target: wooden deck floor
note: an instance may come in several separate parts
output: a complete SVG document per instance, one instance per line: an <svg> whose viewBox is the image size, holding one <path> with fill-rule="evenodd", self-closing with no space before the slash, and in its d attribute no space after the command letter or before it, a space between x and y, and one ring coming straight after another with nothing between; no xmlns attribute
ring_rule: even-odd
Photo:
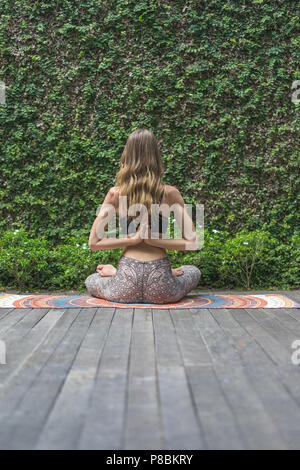
<svg viewBox="0 0 300 470"><path fill-rule="evenodd" d="M188 310L120 309L107 308L103 309L0 309L0 339L6 342L7 364L0 366L0 449L167 449L300 449L300 367L292 364L292 343L300 337L300 309L202 309ZM286 294L299 302L299 291Z"/></svg>

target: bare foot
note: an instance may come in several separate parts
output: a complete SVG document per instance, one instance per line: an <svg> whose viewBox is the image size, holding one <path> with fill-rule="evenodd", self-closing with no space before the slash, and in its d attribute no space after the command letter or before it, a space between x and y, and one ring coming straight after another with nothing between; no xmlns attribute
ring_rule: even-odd
<svg viewBox="0 0 300 470"><path fill-rule="evenodd" d="M172 272L173 276L177 277L183 274L185 272L180 268L172 268Z"/></svg>
<svg viewBox="0 0 300 470"><path fill-rule="evenodd" d="M112 265L105 265L99 264L97 267L97 271L101 276L106 277L113 276L115 275L117 271L115 267Z"/></svg>

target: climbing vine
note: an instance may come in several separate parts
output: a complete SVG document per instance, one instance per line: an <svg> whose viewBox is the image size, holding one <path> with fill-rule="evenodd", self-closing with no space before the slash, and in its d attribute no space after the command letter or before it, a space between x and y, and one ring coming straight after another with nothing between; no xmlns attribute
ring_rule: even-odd
<svg viewBox="0 0 300 470"><path fill-rule="evenodd" d="M177 186L187 203L205 204L205 223L207 228L225 230L234 235L239 230L265 229L280 240L289 239L299 225L299 181L296 176L299 163L299 105L292 102L292 83L300 78L300 43L298 2L294 0L209 0L143 0L139 1L127 0L2 0L0 32L0 78L6 85L6 105L0 105L0 230L23 228L33 237L42 235L55 244L70 236L87 236L97 209L114 180L122 150L131 131L143 127L151 128L160 142L165 169L165 183Z"/></svg>

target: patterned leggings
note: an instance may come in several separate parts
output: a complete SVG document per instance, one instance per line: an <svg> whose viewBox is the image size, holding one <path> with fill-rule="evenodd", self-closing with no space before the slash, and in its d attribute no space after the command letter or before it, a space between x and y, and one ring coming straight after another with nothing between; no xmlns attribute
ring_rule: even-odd
<svg viewBox="0 0 300 470"><path fill-rule="evenodd" d="M176 278L172 273L170 261L167 257L149 261L141 261L122 255L118 262L117 271L114 276L107 277L103 277L98 273L94 273L87 277L85 283L89 295L99 298L122 303L149 303L160 304L177 302L181 299L191 290L197 287L201 274L200 270L196 267L191 265L184 265L180 268L185 272Z"/></svg>

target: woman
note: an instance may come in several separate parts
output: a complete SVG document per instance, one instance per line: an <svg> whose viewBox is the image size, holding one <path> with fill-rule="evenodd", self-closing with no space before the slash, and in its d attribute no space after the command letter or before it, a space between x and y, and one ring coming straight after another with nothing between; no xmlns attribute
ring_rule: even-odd
<svg viewBox="0 0 300 470"><path fill-rule="evenodd" d="M93 223L89 240L89 246L92 251L109 249L123 248L122 255L118 262L117 270L113 265L99 265L96 273L89 275L85 282L89 294L95 297L122 303L149 303L160 304L176 302L181 299L198 284L201 274L200 270L195 266L185 265L172 270L166 250L197 250L197 239L193 224L184 209L184 202L180 193L175 187L163 184L161 178L164 170L157 141L151 130L139 129L130 134L121 157L120 169L116 176L115 185L107 193L99 214ZM152 204L165 204L163 212L173 204L175 218L183 232L183 238L161 238L168 224L168 215L162 215L155 211ZM127 232L125 223L127 219L128 232L122 238L110 238L102 235L114 213L119 215L122 232ZM133 218L131 210L133 204L137 204L140 209L139 217ZM128 198L124 206L124 196Z"/></svg>

